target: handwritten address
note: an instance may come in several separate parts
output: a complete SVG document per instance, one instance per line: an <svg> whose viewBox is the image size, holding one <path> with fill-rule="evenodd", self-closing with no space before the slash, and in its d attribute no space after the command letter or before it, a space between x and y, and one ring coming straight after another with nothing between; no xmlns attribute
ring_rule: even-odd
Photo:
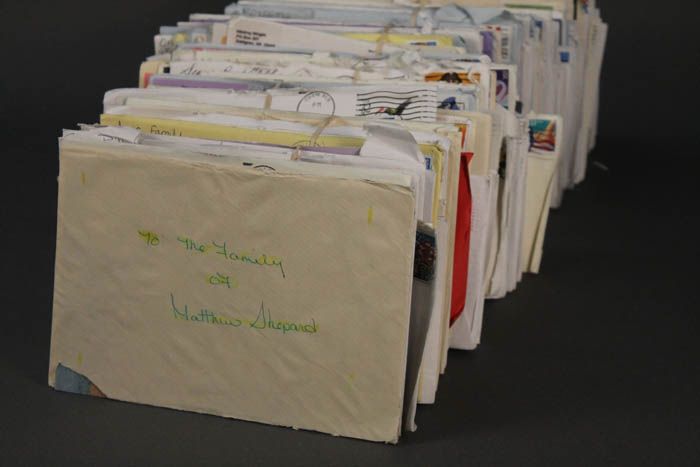
<svg viewBox="0 0 700 467"><path fill-rule="evenodd" d="M170 294L171 309L174 319L194 323L233 327L236 328L252 329L270 332L280 332L285 335L294 333L301 334L314 334L318 333L318 326L313 318L307 322L293 322L273 319L270 309L265 307L264 302L262 302L255 320L229 317L214 311L207 308L201 308L197 311L192 311L187 304L181 305L177 305L174 293Z"/></svg>

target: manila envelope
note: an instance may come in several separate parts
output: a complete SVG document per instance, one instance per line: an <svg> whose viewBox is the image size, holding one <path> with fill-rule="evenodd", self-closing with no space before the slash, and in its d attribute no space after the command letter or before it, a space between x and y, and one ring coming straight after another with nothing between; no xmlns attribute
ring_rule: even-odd
<svg viewBox="0 0 700 467"><path fill-rule="evenodd" d="M61 141L56 265L49 384L59 390L383 442L397 442L401 431L416 227L414 194L405 186L361 180L282 173L260 169L235 167L223 158L179 154L171 149L78 143Z"/></svg>

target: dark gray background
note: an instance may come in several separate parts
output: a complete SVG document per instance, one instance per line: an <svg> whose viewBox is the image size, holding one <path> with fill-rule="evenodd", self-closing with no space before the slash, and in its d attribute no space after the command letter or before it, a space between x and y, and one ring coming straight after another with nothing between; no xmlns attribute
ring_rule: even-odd
<svg viewBox="0 0 700 467"><path fill-rule="evenodd" d="M608 171L592 166L586 183L566 195L563 208L552 213L541 275L526 277L517 292L500 301L487 304L483 344L476 352L451 352L447 374L441 379L437 403L418 412L419 432L405 436L399 446L387 446L212 417L58 393L47 387L55 228L57 158L56 139L62 128L97 120L104 90L136 84L139 61L152 50L152 36L160 24L172 24L193 12L221 12L226 2L165 0L0 2L0 136L2 140L0 231L2 235L0 266L2 272L0 338L0 465L220 465L224 464L265 465L700 465L698 300L697 177L694 170L699 49L697 8L685 1L600 1L611 27L602 88L600 141L592 159L608 166Z"/></svg>

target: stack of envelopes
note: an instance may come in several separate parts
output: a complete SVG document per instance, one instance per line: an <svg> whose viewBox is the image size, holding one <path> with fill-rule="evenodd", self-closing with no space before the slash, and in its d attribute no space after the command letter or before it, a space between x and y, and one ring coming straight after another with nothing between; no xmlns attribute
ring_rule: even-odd
<svg viewBox="0 0 700 467"><path fill-rule="evenodd" d="M448 349L474 350L480 344L485 300L506 297L527 273L539 272L550 207L560 206L565 190L584 180L587 157L596 140L598 85L607 30L592 0L335 1L331 0L244 1L228 6L223 14L192 14L187 21L161 28L155 38L155 53L140 65L140 87L107 91L99 123L65 131L61 137L56 271L49 383L60 390L395 444L404 430L415 430L416 405L434 403L440 375L446 370Z"/></svg>

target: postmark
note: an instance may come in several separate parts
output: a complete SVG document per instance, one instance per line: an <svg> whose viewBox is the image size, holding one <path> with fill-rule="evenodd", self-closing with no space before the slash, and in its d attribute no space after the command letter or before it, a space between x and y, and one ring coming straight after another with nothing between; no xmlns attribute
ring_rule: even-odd
<svg viewBox="0 0 700 467"><path fill-rule="evenodd" d="M336 105L334 98L329 93L322 91L310 91L301 98L297 106L297 112L310 113L318 113L332 116L335 115Z"/></svg>

